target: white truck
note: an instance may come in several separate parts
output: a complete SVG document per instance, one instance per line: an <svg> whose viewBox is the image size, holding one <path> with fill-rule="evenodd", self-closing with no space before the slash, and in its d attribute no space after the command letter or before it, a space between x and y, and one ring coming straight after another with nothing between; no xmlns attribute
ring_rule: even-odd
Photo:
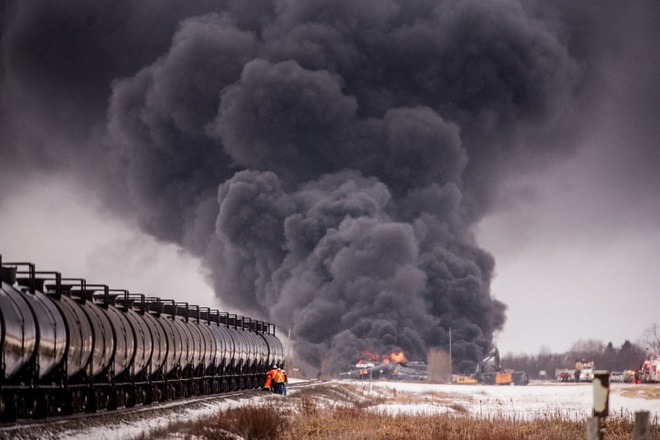
<svg viewBox="0 0 660 440"><path fill-rule="evenodd" d="M594 365L593 361L578 360L576 362L576 366L575 370L578 375L578 382L592 382L594 375Z"/></svg>

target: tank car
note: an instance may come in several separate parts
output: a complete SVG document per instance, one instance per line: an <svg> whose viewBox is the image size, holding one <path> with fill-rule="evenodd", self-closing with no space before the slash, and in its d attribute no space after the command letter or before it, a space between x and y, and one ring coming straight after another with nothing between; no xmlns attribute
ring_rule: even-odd
<svg viewBox="0 0 660 440"><path fill-rule="evenodd" d="M3 263L0 257L0 421L6 422L24 418L39 418L83 412L89 413L197 395L260 387L268 364L284 365L284 350L272 324L191 304L113 289L106 285L90 284L83 279L64 278L57 272L37 272L31 263Z"/></svg>

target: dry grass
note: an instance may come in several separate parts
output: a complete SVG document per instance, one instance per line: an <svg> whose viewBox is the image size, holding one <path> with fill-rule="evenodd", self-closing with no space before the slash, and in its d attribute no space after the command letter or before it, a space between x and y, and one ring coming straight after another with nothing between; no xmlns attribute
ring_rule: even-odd
<svg viewBox="0 0 660 440"><path fill-rule="evenodd" d="M585 422L565 418L560 410L552 411L533 421L502 417L476 417L468 414L460 404L454 404L454 413L434 414L390 414L377 409L376 405L384 403L415 404L413 396L406 393L397 393L375 398L350 385L326 385L299 390L283 399L278 397L266 404L249 406L220 412L208 419L187 424L177 424L150 434L148 438L217 439L223 440L234 439L257 440L262 439L285 440L317 439L358 440L401 440L413 438L417 440L562 440L585 438ZM610 440L633 439L634 425L633 414L613 414L609 419L606 438ZM451 400L451 396L435 393L420 397L425 402L443 402L446 406ZM651 438L660 438L660 430L657 420L652 420Z"/></svg>
<svg viewBox="0 0 660 440"><path fill-rule="evenodd" d="M168 439L172 438L191 439L236 440L236 439L255 440L278 439L289 430L288 421L290 411L280 408L273 403L265 405L240 407L220 412L210 417L191 422L177 422L145 434L138 440L155 439Z"/></svg>
<svg viewBox="0 0 660 440"><path fill-rule="evenodd" d="M652 399L656 399L660 398L660 387L653 385L641 385L639 386L622 388L616 391L624 397L637 398Z"/></svg>

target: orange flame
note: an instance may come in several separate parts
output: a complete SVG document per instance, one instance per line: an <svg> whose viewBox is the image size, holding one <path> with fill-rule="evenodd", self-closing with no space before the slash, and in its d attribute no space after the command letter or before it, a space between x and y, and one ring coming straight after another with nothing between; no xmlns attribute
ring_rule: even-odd
<svg viewBox="0 0 660 440"><path fill-rule="evenodd" d="M368 361L379 361L385 363L394 362L398 363L407 361L406 357L402 351L394 352L387 355L382 355L382 356L377 353L367 350L363 350L363 353ZM363 360L358 363L364 362Z"/></svg>

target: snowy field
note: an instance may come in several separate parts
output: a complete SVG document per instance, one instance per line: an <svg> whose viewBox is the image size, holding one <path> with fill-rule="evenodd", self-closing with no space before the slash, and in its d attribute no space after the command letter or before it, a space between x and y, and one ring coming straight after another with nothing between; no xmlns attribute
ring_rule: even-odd
<svg viewBox="0 0 660 440"><path fill-rule="evenodd" d="M482 418L503 417L518 420L559 416L568 419L584 420L591 415L593 399L593 389L591 384L532 383L527 386L502 386L437 384L371 381L333 381L325 383L334 386L350 385L360 394L379 402L369 410L390 413L428 414L435 413L448 413ZM143 436L147 438L153 430L167 426L169 422L200 419L221 410L252 404L258 404L278 399L294 402L297 390L291 389L287 397L266 393L250 398L228 398L208 401L181 408L177 403L163 405L161 414L140 418L122 419L100 426L81 426L73 431L55 429L17 438L49 438L70 440L95 439L111 440L118 439L129 439ZM617 413L634 417L634 413L641 410L650 411L652 421L657 419L660 414L660 385L617 384L611 384L609 404L611 414ZM7 438L0 430L0 439Z"/></svg>
<svg viewBox="0 0 660 440"><path fill-rule="evenodd" d="M535 383L525 386L459 385L449 384L445 385L393 382L356 383L375 395L397 395L396 402L379 405L373 409L391 412L427 413L448 412L483 417L505 417L515 419L530 419L559 414L565 418L582 419L591 416L593 403L593 386L589 383L579 384ZM652 419L657 418L660 413L660 385L617 384L611 384L609 403L610 414L620 413L633 415L637 411L649 411Z"/></svg>

